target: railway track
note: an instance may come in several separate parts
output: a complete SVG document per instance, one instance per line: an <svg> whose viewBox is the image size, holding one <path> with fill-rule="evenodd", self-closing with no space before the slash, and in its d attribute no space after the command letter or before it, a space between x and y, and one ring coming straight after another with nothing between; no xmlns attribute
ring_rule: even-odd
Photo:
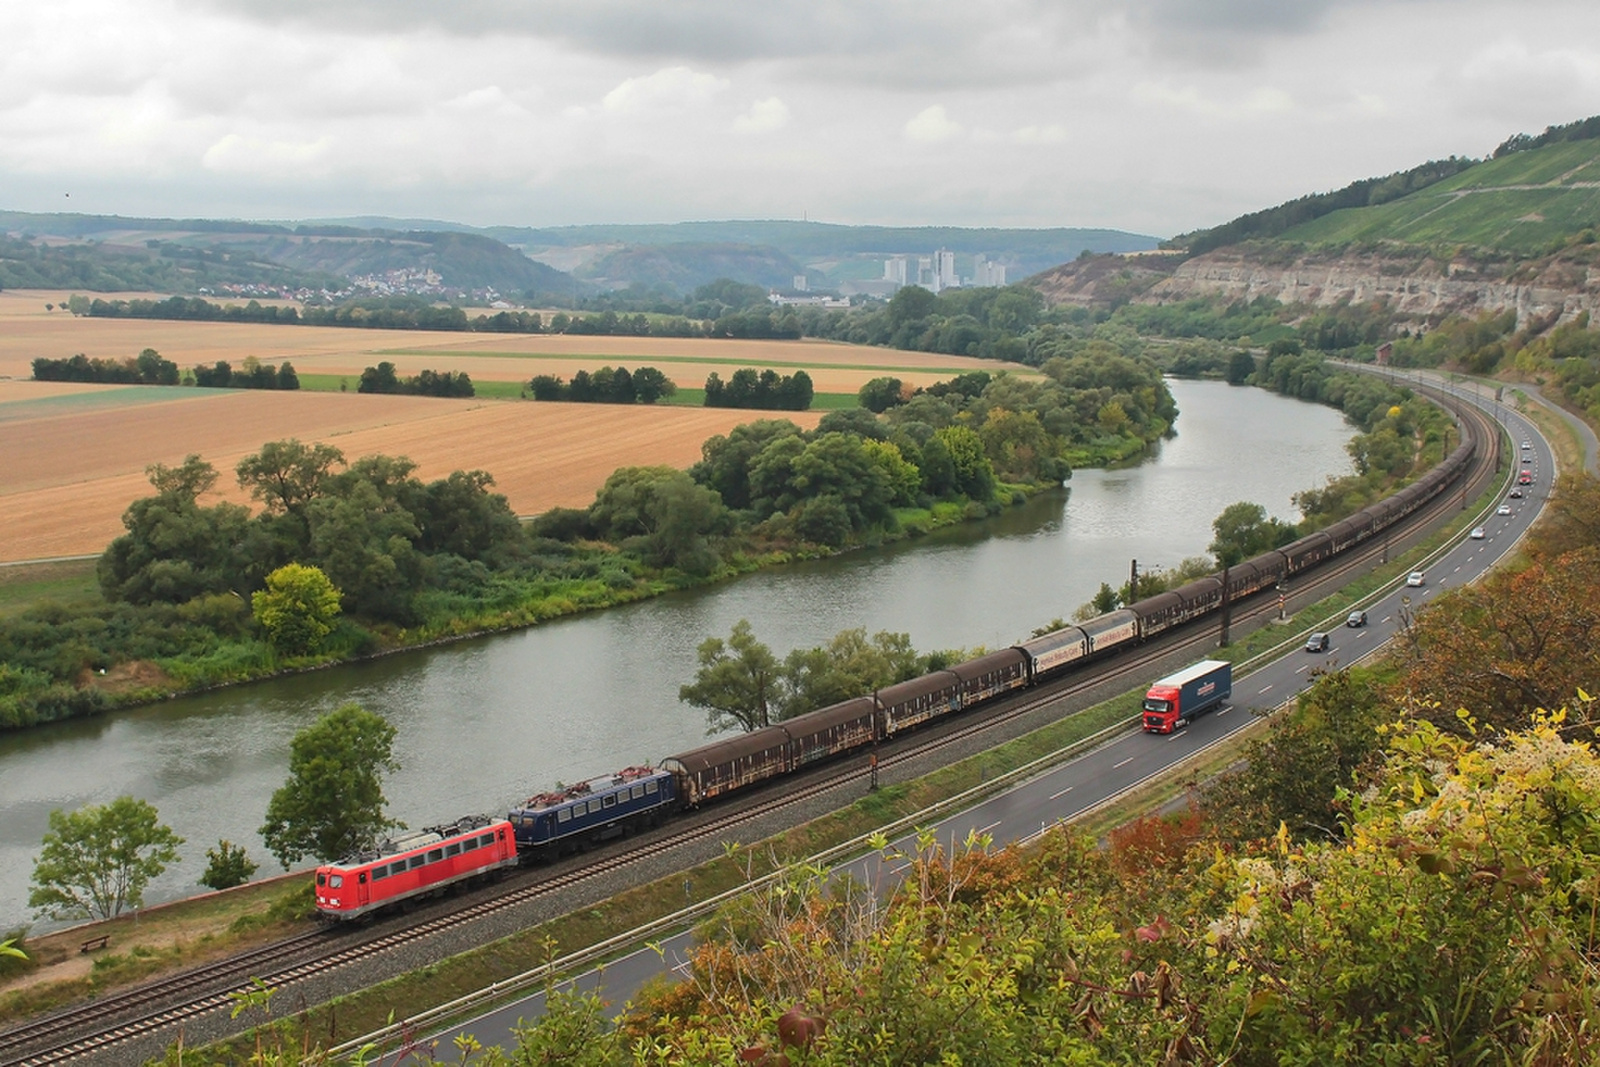
<svg viewBox="0 0 1600 1067"><path fill-rule="evenodd" d="M638 837L630 847L607 849L502 890L488 897L396 929L347 934L316 930L57 1012L0 1033L0 1067L36 1067L67 1062L171 1029L233 1006L234 994L251 989L253 979L279 989L444 933L631 867L644 854L727 840L729 833L844 788L858 789L864 773L859 759L844 759L786 780L783 792L766 789ZM981 716L954 718L878 747L879 774L891 779L896 771L983 736L994 737L1055 706L1145 680L1153 664L1178 651L1206 642L1219 621L1209 618L1117 656L1096 667L985 706ZM1469 405L1457 414L1482 444L1476 463L1460 484L1435 498L1384 539L1338 557L1301 582L1292 599L1302 605L1346 584L1354 572L1369 572L1375 559L1420 537L1477 495L1498 469L1500 438L1487 414ZM1260 592L1232 606L1233 626L1247 627L1278 612L1277 598Z"/></svg>

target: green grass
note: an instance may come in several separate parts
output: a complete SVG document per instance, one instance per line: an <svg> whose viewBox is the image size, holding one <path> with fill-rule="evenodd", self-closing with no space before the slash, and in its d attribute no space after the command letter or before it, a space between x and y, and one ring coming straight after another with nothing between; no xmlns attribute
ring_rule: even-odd
<svg viewBox="0 0 1600 1067"><path fill-rule="evenodd" d="M578 359L634 369L642 365L669 364L771 368L787 367L816 370L819 364L814 360L753 358L749 356L727 357L712 355L681 356L660 354L542 353L480 351L441 351L422 348L377 351L375 355L425 356L438 358L444 364L464 357L526 361L570 361ZM917 366L883 365L873 363L841 364L830 362L826 365L831 369L879 372L888 375L923 373L953 376L963 373L963 369L944 365ZM701 339L710 349L728 342L718 339ZM803 350L802 342L784 342ZM865 346L861 346L865 354L874 350ZM302 384L309 376L301 375Z"/></svg>
<svg viewBox="0 0 1600 1067"><path fill-rule="evenodd" d="M101 595L96 576L96 559L78 561L0 567L0 618L12 616L37 603L49 601L68 604L86 601L98 601Z"/></svg>
<svg viewBox="0 0 1600 1067"><path fill-rule="evenodd" d="M1486 162L1404 198L1383 205L1338 211L1284 232L1279 241L1334 245L1386 240L1425 245L1465 245L1537 254L1569 235L1600 224L1600 188L1574 188L1574 182L1600 180L1600 140L1559 144Z"/></svg>

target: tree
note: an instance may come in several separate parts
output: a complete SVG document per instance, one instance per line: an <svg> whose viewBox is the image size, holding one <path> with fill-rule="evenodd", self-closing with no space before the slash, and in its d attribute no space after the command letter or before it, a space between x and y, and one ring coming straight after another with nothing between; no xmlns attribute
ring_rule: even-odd
<svg viewBox="0 0 1600 1067"><path fill-rule="evenodd" d="M344 705L297 733L292 741L288 780L271 797L260 835L285 869L306 855L329 862L373 846L383 832L401 825L386 816L381 776L400 767L392 754L395 728L383 718L353 703Z"/></svg>
<svg viewBox="0 0 1600 1067"><path fill-rule="evenodd" d="M890 300L887 309L890 324L897 328L905 324L924 319L933 313L938 303L938 297L930 291L919 286L904 286L898 290Z"/></svg>
<svg viewBox="0 0 1600 1067"><path fill-rule="evenodd" d="M1294 531L1293 527L1276 519L1269 519L1263 506L1250 502L1238 502L1227 507L1213 522L1214 539L1207 549L1215 556L1219 566L1232 566L1270 550L1292 538Z"/></svg>
<svg viewBox="0 0 1600 1067"><path fill-rule="evenodd" d="M680 687L679 700L708 711L708 734L714 734L734 726L750 731L771 725L770 709L776 693L778 664L770 649L755 639L748 621L741 619L733 628L728 641L711 636L697 648L699 666L693 683Z"/></svg>
<svg viewBox="0 0 1600 1067"><path fill-rule="evenodd" d="M903 403L906 398L903 394L904 386L900 379L886 376L873 379L862 385L858 391L858 401L862 407L876 414L880 414L889 408Z"/></svg>
<svg viewBox="0 0 1600 1067"><path fill-rule="evenodd" d="M266 579L266 588L253 594L251 600L254 617L275 649L287 655L306 655L318 651L327 635L331 633L340 611L340 592L319 568L300 564L289 564L270 573Z"/></svg>
<svg viewBox="0 0 1600 1067"><path fill-rule="evenodd" d="M1242 385L1246 383L1249 377L1255 370L1255 361L1250 352L1241 349L1236 351L1230 356L1225 373L1226 381L1233 385Z"/></svg>
<svg viewBox="0 0 1600 1067"><path fill-rule="evenodd" d="M240 461L236 468L237 482L271 513L284 513L303 518L305 509L319 493L335 467L345 465L344 454L334 446L319 443L308 446L294 439L266 443L259 452Z"/></svg>
<svg viewBox="0 0 1600 1067"><path fill-rule="evenodd" d="M153 804L124 795L105 805L88 805L69 814L59 809L51 812L40 855L35 863L28 904L41 914L57 918L113 918L128 907L140 907L145 886L178 858L177 848L184 840L161 822Z"/></svg>
<svg viewBox="0 0 1600 1067"><path fill-rule="evenodd" d="M257 864L249 859L244 848L236 845L226 839L220 839L217 847L206 849L208 864L198 883L214 890L221 890L245 884L258 868Z"/></svg>

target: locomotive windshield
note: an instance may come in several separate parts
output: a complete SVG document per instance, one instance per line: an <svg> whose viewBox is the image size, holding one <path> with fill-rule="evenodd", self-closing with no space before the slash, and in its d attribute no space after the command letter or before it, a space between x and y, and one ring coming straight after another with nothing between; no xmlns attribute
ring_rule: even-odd
<svg viewBox="0 0 1600 1067"><path fill-rule="evenodd" d="M1158 699L1151 699L1147 698L1143 704L1144 711L1164 714L1171 710L1172 704L1170 701Z"/></svg>

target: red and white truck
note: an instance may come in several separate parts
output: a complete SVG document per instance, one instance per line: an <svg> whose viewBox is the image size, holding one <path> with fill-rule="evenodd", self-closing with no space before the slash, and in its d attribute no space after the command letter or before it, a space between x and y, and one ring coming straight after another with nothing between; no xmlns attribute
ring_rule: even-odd
<svg viewBox="0 0 1600 1067"><path fill-rule="evenodd" d="M1169 733L1222 703L1231 695L1231 662L1205 659L1155 682L1146 693L1142 708L1142 724L1145 732Z"/></svg>

